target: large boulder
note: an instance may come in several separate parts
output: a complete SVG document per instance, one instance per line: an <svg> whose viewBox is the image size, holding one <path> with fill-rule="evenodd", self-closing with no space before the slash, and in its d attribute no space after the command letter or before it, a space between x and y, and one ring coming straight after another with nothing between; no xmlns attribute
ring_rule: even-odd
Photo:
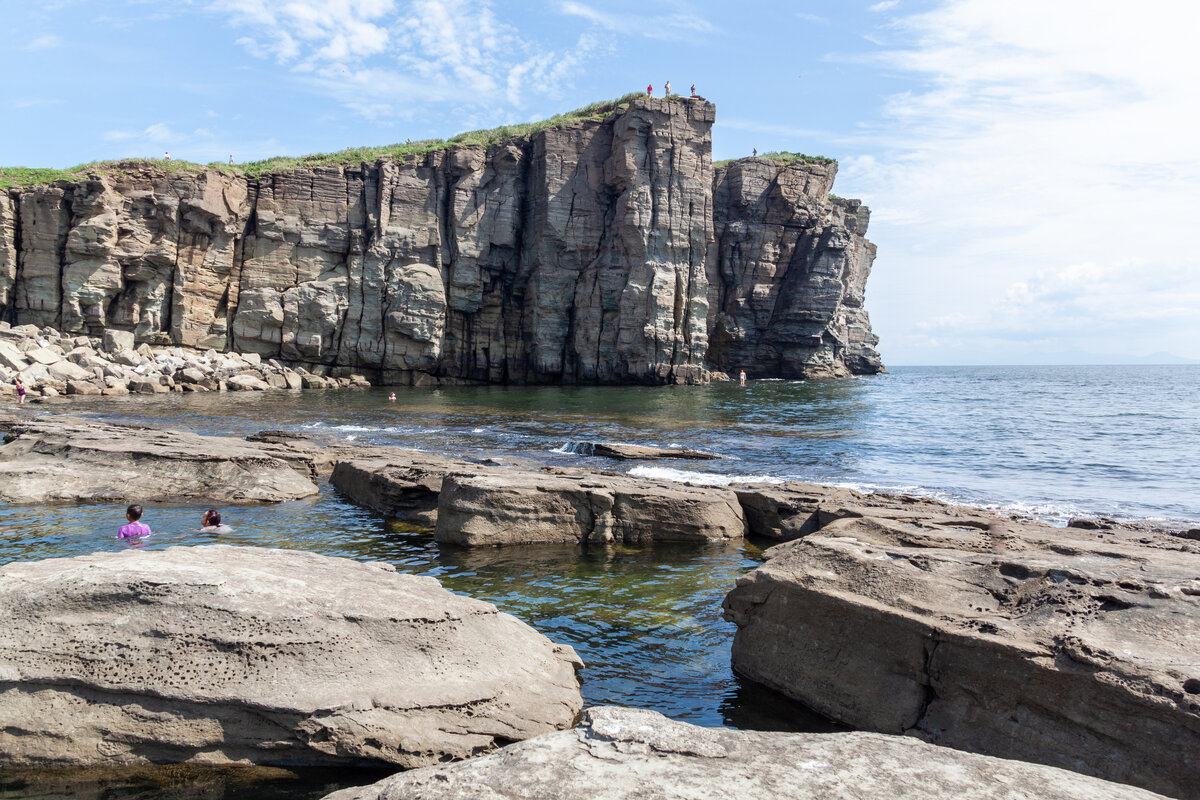
<svg viewBox="0 0 1200 800"><path fill-rule="evenodd" d="M491 605L447 592L432 578L397 574L390 565L362 563L308 553L217 545L103 553L74 558L9 563L0 572L0 767L137 764L182 762L287 765L391 765L412 768L484 753L499 745L572 725L582 705L577 676L579 657Z"/></svg>
<svg viewBox="0 0 1200 800"><path fill-rule="evenodd" d="M1053 768L971 754L925 744L914 739L868 733L810 734L744 731L700 727L674 721L652 711L601 707L587 710L580 728L544 735L462 763L428 767L396 775L369 786L334 792L323 800L448 800L520 798L527 800L726 800L730 798L769 798L780 800L859 800L867 798L942 800L1149 800L1162 796Z"/></svg>
<svg viewBox="0 0 1200 800"><path fill-rule="evenodd" d="M854 727L889 733L904 733L965 750L1059 766L1185 798L1200 798L1200 547L1193 541L1145 531L1087 532L993 518L990 524L943 514L938 516L848 517L833 520L811 535L767 550L767 563L741 579L725 601L726 617L738 625L732 653L734 670Z"/></svg>
<svg viewBox="0 0 1200 800"><path fill-rule="evenodd" d="M206 500L217 503L276 502L314 495L316 467L309 462L302 475L294 459L289 461L243 440L65 418L41 418L30 420L14 417L7 421L0 419L0 432L5 432L4 444L0 448L0 500L19 503L89 501L149 502L176 499Z"/></svg>
<svg viewBox="0 0 1200 800"><path fill-rule="evenodd" d="M436 537L438 541L463 545L551 543L647 543L653 541L717 541L742 538L745 526L741 509L734 492L722 488L694 486L614 474L568 470L535 472L511 470L472 475L446 475L439 498Z"/></svg>
<svg viewBox="0 0 1200 800"><path fill-rule="evenodd" d="M445 457L414 452L402 458L378 456L343 460L334 465L331 481L335 488L360 503L389 516L420 523L432 527L436 521L439 496L444 476L453 471L475 471L477 466Z"/></svg>

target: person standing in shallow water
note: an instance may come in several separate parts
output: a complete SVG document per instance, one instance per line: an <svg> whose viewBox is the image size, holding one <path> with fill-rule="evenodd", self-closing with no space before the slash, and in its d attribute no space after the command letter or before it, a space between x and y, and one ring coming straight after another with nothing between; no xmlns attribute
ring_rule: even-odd
<svg viewBox="0 0 1200 800"><path fill-rule="evenodd" d="M15 381L15 386L18 399L18 404L24 404L26 395L26 388L19 376Z"/></svg>
<svg viewBox="0 0 1200 800"><path fill-rule="evenodd" d="M745 370L739 370L739 383L741 386L745 386L747 377Z"/></svg>

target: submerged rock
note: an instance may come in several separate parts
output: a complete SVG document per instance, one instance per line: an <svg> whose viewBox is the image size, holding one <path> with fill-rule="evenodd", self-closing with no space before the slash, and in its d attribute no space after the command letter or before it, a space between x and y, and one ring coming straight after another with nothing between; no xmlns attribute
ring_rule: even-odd
<svg viewBox="0 0 1200 800"><path fill-rule="evenodd" d="M918 798L932 800L1151 800L1162 796L1054 768L965 753L908 738L867 733L809 734L746 731L692 726L646 710L601 707L585 710L583 724L574 730L543 735L470 761L404 772L365 787L333 792L323 800L450 800L520 798L527 800L725 800L729 798L769 798L783 800L858 800L862 798Z"/></svg>
<svg viewBox="0 0 1200 800"><path fill-rule="evenodd" d="M248 763L274 765L393 765L409 768L477 755L507 743L572 725L582 705L576 673L581 664L571 647L557 645L510 615L499 613L492 605L447 592L432 578L396 574L393 568L300 552L216 545L122 552L8 564L0 572L0 767L164 763Z"/></svg>
<svg viewBox="0 0 1200 800"><path fill-rule="evenodd" d="M734 670L853 727L914 736L961 749L1053 765L1186 798L1200 798L1200 548L1186 540L1148 531L1093 533L993 518L990 524L951 515L921 513L869 516L861 514L823 521L815 533L768 550L766 563L740 580L725 600L726 617L738 625L732 652Z"/></svg>
<svg viewBox="0 0 1200 800"><path fill-rule="evenodd" d="M201 499L214 502L279 502L316 494L314 465L286 461L263 448L236 438L201 436L189 433L64 418L8 418L0 418L0 432L4 433L4 444L0 448L0 500L18 503L57 502L145 502L178 499Z"/></svg>

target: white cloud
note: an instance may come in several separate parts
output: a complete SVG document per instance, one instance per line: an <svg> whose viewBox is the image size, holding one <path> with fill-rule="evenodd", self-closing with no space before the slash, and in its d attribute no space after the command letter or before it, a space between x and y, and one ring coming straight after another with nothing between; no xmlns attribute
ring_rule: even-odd
<svg viewBox="0 0 1200 800"><path fill-rule="evenodd" d="M346 106L371 119L411 117L417 104L454 103L468 107L461 115L470 116L479 110L522 105L530 94L561 96L563 85L597 48L594 38L585 34L567 51L548 49L526 40L517 28L500 19L487 0L413 0L405 4L384 0L212 0L208 10L227 16L234 26L247 33L236 40L252 55L274 59L316 90L339 99Z"/></svg>
<svg viewBox="0 0 1200 800"><path fill-rule="evenodd" d="M711 23L695 14L693 9L687 9L668 14L650 15L612 12L602 10L586 4L570 0L560 4L560 11L566 15L580 17L608 30L622 34L658 39L691 39L713 33L717 30Z"/></svg>
<svg viewBox="0 0 1200 800"><path fill-rule="evenodd" d="M50 34L38 36L25 45L24 49L28 51L34 51L58 48L64 43L59 36Z"/></svg>
<svg viewBox="0 0 1200 800"><path fill-rule="evenodd" d="M885 123L852 143L860 154L843 160L838 192L862 194L876 210L872 236L883 244L872 282L872 315L884 337L883 351L896 342L904 360L921 345L908 334L949 308L973 308L972 322L940 327L938 342L983 335L981 325L1016 342L1035 330L1054 331L1069 348L1092 342L1121 342L1124 349L1162 350L1164 337L1174 341L1181 355L1200 356L1200 266L1190 239L1200 187L1200 155L1192 136L1200 117L1200 93L1194 80L1197 64L1190 33L1200 27L1200 7L1152 0L1135 8L1113 2L1012 0L1002 5L985 0L957 0L930 12L901 18L885 31L893 43L880 59L887 68L918 80L917 88L890 98L884 110Z"/></svg>
<svg viewBox="0 0 1200 800"><path fill-rule="evenodd" d="M874 4L869 7L869 11L878 13L884 11L889 10L899 5L899 0L883 0Z"/></svg>

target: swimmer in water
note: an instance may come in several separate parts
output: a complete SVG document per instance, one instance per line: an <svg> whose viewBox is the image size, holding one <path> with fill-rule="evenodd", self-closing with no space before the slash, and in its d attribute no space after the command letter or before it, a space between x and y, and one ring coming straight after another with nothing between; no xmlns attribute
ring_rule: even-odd
<svg viewBox="0 0 1200 800"><path fill-rule="evenodd" d="M220 513L214 509L209 509L204 512L202 516L202 525L201 532L226 532L232 530L230 527L222 524Z"/></svg>
<svg viewBox="0 0 1200 800"><path fill-rule="evenodd" d="M396 394L393 392L389 395L388 400L394 402L396 399Z"/></svg>
<svg viewBox="0 0 1200 800"><path fill-rule="evenodd" d="M127 507L126 515L129 524L119 527L118 538L138 538L151 535L152 532L149 526L139 521L144 511L139 504L132 504Z"/></svg>

